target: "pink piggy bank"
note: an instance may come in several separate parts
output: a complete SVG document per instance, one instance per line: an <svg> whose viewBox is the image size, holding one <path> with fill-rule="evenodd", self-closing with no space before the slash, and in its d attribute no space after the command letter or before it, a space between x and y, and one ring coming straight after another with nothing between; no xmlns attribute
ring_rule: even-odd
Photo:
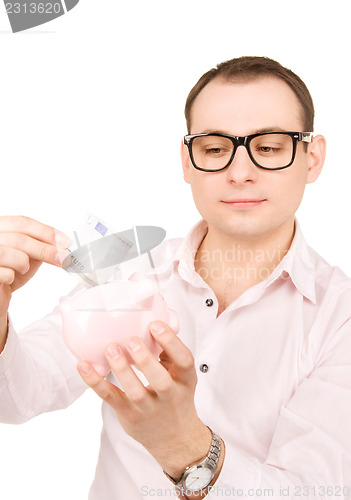
<svg viewBox="0 0 351 500"><path fill-rule="evenodd" d="M166 322L177 333L179 329L177 314L169 309L161 294L152 282L145 280L139 282L123 280L112 282L80 291L74 296L61 302L60 309L63 322L63 334L65 342L70 350L78 359L89 361L100 375L104 377L109 373L110 366L104 355L105 348L111 343L118 343L123 348L126 339L132 336L140 336L146 345L157 358L162 350L150 334L148 326L153 320L160 320ZM124 348L125 354L132 364L132 359Z"/></svg>

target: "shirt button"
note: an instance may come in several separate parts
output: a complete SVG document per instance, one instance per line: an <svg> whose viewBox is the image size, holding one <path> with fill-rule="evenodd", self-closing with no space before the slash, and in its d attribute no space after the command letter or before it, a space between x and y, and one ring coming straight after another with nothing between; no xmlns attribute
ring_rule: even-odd
<svg viewBox="0 0 351 500"><path fill-rule="evenodd" d="M207 373L209 369L209 366L206 364L201 364L200 369L201 372L203 373Z"/></svg>
<svg viewBox="0 0 351 500"><path fill-rule="evenodd" d="M214 303L212 299L207 299L206 301L206 305L209 307L213 306L213 302Z"/></svg>

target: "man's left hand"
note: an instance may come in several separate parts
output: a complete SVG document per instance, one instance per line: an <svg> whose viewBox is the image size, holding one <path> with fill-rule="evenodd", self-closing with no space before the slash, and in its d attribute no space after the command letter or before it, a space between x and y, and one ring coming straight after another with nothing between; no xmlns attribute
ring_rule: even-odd
<svg viewBox="0 0 351 500"><path fill-rule="evenodd" d="M101 377L87 361L80 361L77 368L85 382L106 402L113 408L121 425L127 434L143 445L154 457L165 471L175 478L180 477L186 466L206 456L211 442L211 433L205 424L199 419L195 408L194 397L197 379L192 353L168 325L160 321L156 321L150 324L150 332L163 350L159 361L154 357L139 337L132 337L128 339L125 346L135 365L145 376L150 385L145 387L132 368L119 344L110 344L104 353L123 390Z"/></svg>

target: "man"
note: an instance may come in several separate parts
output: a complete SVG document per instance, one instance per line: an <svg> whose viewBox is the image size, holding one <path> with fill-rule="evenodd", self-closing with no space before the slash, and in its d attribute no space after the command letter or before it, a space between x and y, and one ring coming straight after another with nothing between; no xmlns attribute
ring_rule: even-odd
<svg viewBox="0 0 351 500"><path fill-rule="evenodd" d="M77 367L83 380L107 403L103 405L104 428L95 480L90 493L90 500L134 499L171 496L174 490L185 498L252 496L288 497L301 496L312 498L349 496L351 475L351 322L351 280L308 247L295 218L306 184L317 180L325 159L325 138L313 135L313 102L305 85L295 74L268 58L245 58L230 60L204 75L188 96L186 108L188 132L181 150L184 178L191 187L194 200L203 219L184 240L172 240L153 251L156 274L167 304L178 312L181 327L178 336L164 322L151 323L149 331L164 350L158 362L136 336L125 344L141 375L135 374L118 344L111 344L105 351L112 370L106 380L100 377L86 360L80 360ZM33 276L41 260L56 265L64 257L66 242L61 234L35 221L21 218L1 218L0 278L2 282L1 341L5 347L0 359L0 416L4 422L22 422L41 412L67 406L85 390L76 372L75 361L62 344L58 311L16 336L6 314L11 292ZM122 266L115 278L130 278L135 271L148 272L141 257Z"/></svg>

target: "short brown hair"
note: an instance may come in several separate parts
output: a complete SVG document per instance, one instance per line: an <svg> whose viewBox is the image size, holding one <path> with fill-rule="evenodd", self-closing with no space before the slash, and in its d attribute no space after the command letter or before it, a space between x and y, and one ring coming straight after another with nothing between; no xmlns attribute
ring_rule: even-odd
<svg viewBox="0 0 351 500"><path fill-rule="evenodd" d="M215 78L220 78L229 82L247 82L255 80L261 77L274 77L282 80L289 85L295 94L302 108L304 131L313 132L314 114L314 107L311 95L304 82L297 75L274 60L267 57L247 56L236 58L221 63L204 74L192 89L187 98L185 108L185 116L187 125L188 133L190 133L191 125L191 110L195 99L207 84Z"/></svg>

